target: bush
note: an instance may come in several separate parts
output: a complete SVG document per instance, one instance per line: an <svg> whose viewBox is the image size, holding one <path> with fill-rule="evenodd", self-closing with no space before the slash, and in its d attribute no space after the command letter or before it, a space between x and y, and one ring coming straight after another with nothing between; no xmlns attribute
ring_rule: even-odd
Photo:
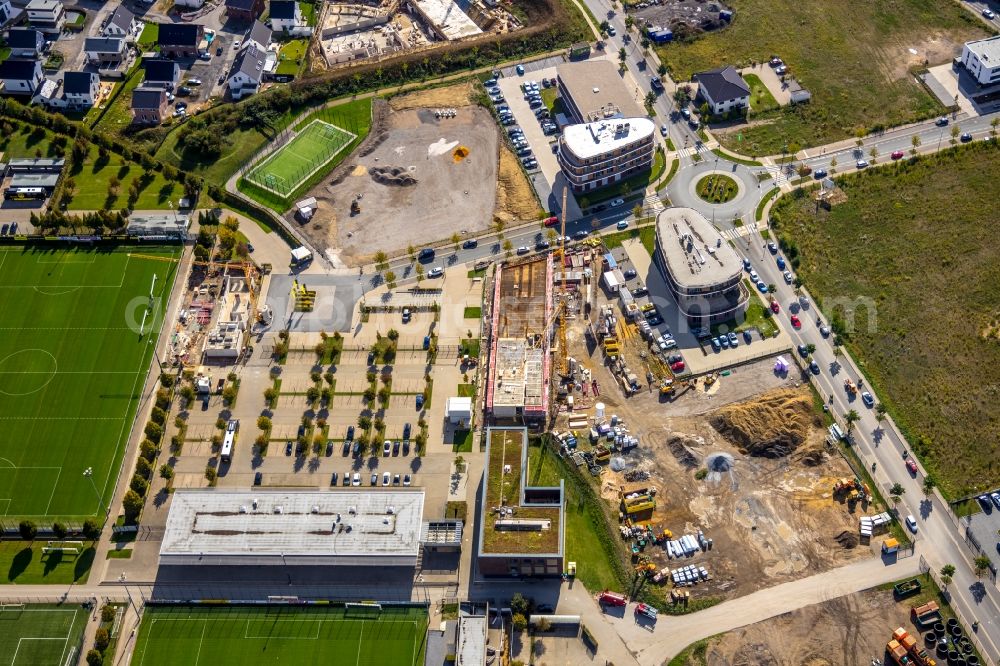
<svg viewBox="0 0 1000 666"><path fill-rule="evenodd" d="M63 524L58 522L54 522L52 526L52 531L55 536L60 539L65 538L68 532L67 527Z"/></svg>
<svg viewBox="0 0 1000 666"><path fill-rule="evenodd" d="M167 464L162 464L159 470L160 477L168 481L173 478L174 474L174 470L171 466Z"/></svg>
<svg viewBox="0 0 1000 666"><path fill-rule="evenodd" d="M155 406L152 410L150 416L150 420L154 423L161 426L165 423L167 414L164 410L158 406Z"/></svg>
<svg viewBox="0 0 1000 666"><path fill-rule="evenodd" d="M205 477L210 483L214 484L217 478L217 470L211 466L207 466L205 472Z"/></svg>
<svg viewBox="0 0 1000 666"><path fill-rule="evenodd" d="M144 502L142 497L138 495L135 491L130 489L125 494L123 498L123 506L126 522L133 524L140 514L142 510Z"/></svg>
<svg viewBox="0 0 1000 666"><path fill-rule="evenodd" d="M524 615L516 612L513 616L512 621L513 629L516 631L524 631L527 627L527 621Z"/></svg>
<svg viewBox="0 0 1000 666"><path fill-rule="evenodd" d="M145 427L144 431L148 439L155 443L159 443L162 436L162 430L161 426L153 422L148 422Z"/></svg>
<svg viewBox="0 0 1000 666"><path fill-rule="evenodd" d="M18 527L20 535L23 539L29 541L34 540L37 535L37 527L35 523L29 520L25 520L20 522Z"/></svg>
<svg viewBox="0 0 1000 666"><path fill-rule="evenodd" d="M130 484L130 488L142 497L145 497L149 487L148 482L144 478L137 474L132 477Z"/></svg>
<svg viewBox="0 0 1000 666"><path fill-rule="evenodd" d="M152 468L151 463L142 457L138 457L136 464L136 470L135 472L136 476L141 476L143 479L148 480L152 473Z"/></svg>
<svg viewBox="0 0 1000 666"><path fill-rule="evenodd" d="M96 518L89 518L83 523L82 532L85 538L93 540L99 537L100 533L100 525Z"/></svg>
<svg viewBox="0 0 1000 666"><path fill-rule="evenodd" d="M142 457L151 462L155 459L158 449L156 445L151 440L143 440L140 445L140 453Z"/></svg>
<svg viewBox="0 0 1000 666"><path fill-rule="evenodd" d="M109 604L107 604L102 607L101 612L101 618L102 622L108 623L113 621L115 617L116 611L114 607Z"/></svg>
<svg viewBox="0 0 1000 666"><path fill-rule="evenodd" d="M527 599L519 592L513 595L509 605L513 613L517 614L526 615L528 612L529 604Z"/></svg>
<svg viewBox="0 0 1000 666"><path fill-rule="evenodd" d="M102 653L95 649L88 650L86 657L86 661L89 666L103 666L103 658Z"/></svg>
<svg viewBox="0 0 1000 666"><path fill-rule="evenodd" d="M227 385L222 394L224 402L228 405L230 405L235 402L237 395L237 391L236 387L232 385Z"/></svg>
<svg viewBox="0 0 1000 666"><path fill-rule="evenodd" d="M103 653L110 644L110 634L108 630L102 627L97 629L95 633L95 641L94 639L95 648Z"/></svg>

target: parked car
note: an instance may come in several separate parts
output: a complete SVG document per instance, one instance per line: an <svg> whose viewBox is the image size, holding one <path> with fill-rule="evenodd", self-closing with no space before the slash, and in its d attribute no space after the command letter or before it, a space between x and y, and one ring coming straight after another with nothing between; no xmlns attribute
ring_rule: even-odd
<svg viewBox="0 0 1000 666"><path fill-rule="evenodd" d="M783 274L783 277L787 285L792 283L794 278L793 277L791 272L786 270Z"/></svg>
<svg viewBox="0 0 1000 666"><path fill-rule="evenodd" d="M551 216L543 220L543 226L549 227L557 224L560 219L556 216Z"/></svg>
<svg viewBox="0 0 1000 666"><path fill-rule="evenodd" d="M620 206L624 203L624 199L620 198L611 201L609 205L612 208Z"/></svg>
<svg viewBox="0 0 1000 666"><path fill-rule="evenodd" d="M349 486L351 482L351 475L349 471L343 473L342 480L342 485L345 486Z"/></svg>
<svg viewBox="0 0 1000 666"><path fill-rule="evenodd" d="M660 130L661 136L662 136L666 137L668 133L668 129L667 125L663 124L665 125L661 125Z"/></svg>
<svg viewBox="0 0 1000 666"><path fill-rule="evenodd" d="M809 354L807 346L803 344L799 344L797 347L797 350L801 357L806 358Z"/></svg>
<svg viewBox="0 0 1000 666"><path fill-rule="evenodd" d="M904 155L904 151L900 150L897 150L892 152L890 156L892 160L896 160L901 159Z"/></svg>
<svg viewBox="0 0 1000 666"><path fill-rule="evenodd" d="M550 245L548 241L542 240L536 243L535 247L536 251L543 251L549 249Z"/></svg>
<svg viewBox="0 0 1000 666"><path fill-rule="evenodd" d="M646 617L656 622L658 610L657 609L644 603L638 603L635 609L635 613Z"/></svg>
<svg viewBox="0 0 1000 666"><path fill-rule="evenodd" d="M739 346L739 340L735 332L729 332L727 336L729 342L730 348L735 348Z"/></svg>
<svg viewBox="0 0 1000 666"><path fill-rule="evenodd" d="M663 319L658 313L650 317L647 317L647 323L651 326L655 326L659 325L663 323Z"/></svg>
<svg viewBox="0 0 1000 666"><path fill-rule="evenodd" d="M404 475L403 480L403 485L407 487L411 485L411 475L407 473L407 474Z"/></svg>
<svg viewBox="0 0 1000 666"><path fill-rule="evenodd" d="M829 326L824 325L820 327L820 332L821 334L824 338L829 337L831 330Z"/></svg>
<svg viewBox="0 0 1000 666"><path fill-rule="evenodd" d="M392 484L397 487L400 483L400 474L396 473L398 474L394 474Z"/></svg>
<svg viewBox="0 0 1000 666"><path fill-rule="evenodd" d="M328 440L327 442L325 455L328 457L332 455L333 449L333 442L332 440Z"/></svg>
<svg viewBox="0 0 1000 666"><path fill-rule="evenodd" d="M915 461L911 458L907 458L906 462L905 464L908 470L912 475L916 475L918 473L918 469Z"/></svg>
<svg viewBox="0 0 1000 666"><path fill-rule="evenodd" d="M410 451L410 444L409 440L404 440L403 445L402 451L404 456L408 456Z"/></svg>
<svg viewBox="0 0 1000 666"><path fill-rule="evenodd" d="M518 64L515 69L518 75L523 75L525 71L523 65L519 64Z"/></svg>
<svg viewBox="0 0 1000 666"><path fill-rule="evenodd" d="M623 276L626 280L631 279L637 277L637 272L634 268L630 268L623 272Z"/></svg>
<svg viewBox="0 0 1000 666"><path fill-rule="evenodd" d="M370 485L373 486L377 486L378 482L378 474L376 473L372 473L370 479Z"/></svg>
<svg viewBox="0 0 1000 666"><path fill-rule="evenodd" d="M990 495L990 497L994 505L999 509L1000 509L1000 493L995 492Z"/></svg>
<svg viewBox="0 0 1000 666"><path fill-rule="evenodd" d="M428 271L427 276L429 278L437 278L443 276L443 268L439 266L433 268Z"/></svg>
<svg viewBox="0 0 1000 666"><path fill-rule="evenodd" d="M670 366L672 371L676 373L683 372L685 369L685 363L682 361L678 361Z"/></svg>
<svg viewBox="0 0 1000 666"><path fill-rule="evenodd" d="M401 316L402 323L409 323L411 320L411 311L407 308L403 308Z"/></svg>
<svg viewBox="0 0 1000 666"><path fill-rule="evenodd" d="M353 475L351 485L356 487L361 485L361 480L360 473L356 472Z"/></svg>
<svg viewBox="0 0 1000 666"><path fill-rule="evenodd" d="M914 515L907 515L905 519L906 525L911 532L911 533L916 534L918 530L918 527Z"/></svg>
<svg viewBox="0 0 1000 666"><path fill-rule="evenodd" d="M383 456L388 456L390 453L391 447L391 443L389 440L385 440L383 446Z"/></svg>
<svg viewBox="0 0 1000 666"><path fill-rule="evenodd" d="M221 56L223 52L223 49L220 45L216 50L216 54L217 56Z"/></svg>
<svg viewBox="0 0 1000 666"><path fill-rule="evenodd" d="M526 254L530 252L530 248L526 246L521 246L517 248L516 253L518 255L522 255Z"/></svg>
<svg viewBox="0 0 1000 666"><path fill-rule="evenodd" d="M724 334L719 336L720 346L724 349L729 348L729 340L727 335Z"/></svg>
<svg viewBox="0 0 1000 666"><path fill-rule="evenodd" d="M780 306L778 302L779 301L774 300L770 301L769 306L772 312L776 314L780 311Z"/></svg>
<svg viewBox="0 0 1000 666"><path fill-rule="evenodd" d="M771 241L767 244L768 249L772 254L776 254L778 250L778 248L775 242Z"/></svg>
<svg viewBox="0 0 1000 666"><path fill-rule="evenodd" d="M721 350L721 343L719 337L713 337L711 340L711 346L713 350L717 352Z"/></svg>
<svg viewBox="0 0 1000 666"><path fill-rule="evenodd" d="M382 476L382 485L385 486L389 486L391 477L389 472L384 472Z"/></svg>
<svg viewBox="0 0 1000 666"><path fill-rule="evenodd" d="M212 57L210 53L206 51L207 52L200 52L198 56L200 60L207 61L211 60L211 56Z"/></svg>
<svg viewBox="0 0 1000 666"><path fill-rule="evenodd" d="M260 471L256 471L254 477L254 486L258 486L262 485L262 474Z"/></svg>
<svg viewBox="0 0 1000 666"><path fill-rule="evenodd" d="M189 78L186 83L190 86L199 86L202 84L202 80L198 78Z"/></svg>
<svg viewBox="0 0 1000 666"><path fill-rule="evenodd" d="M797 315L791 315L790 320L792 326L797 329L801 328L801 321Z"/></svg>
<svg viewBox="0 0 1000 666"><path fill-rule="evenodd" d="M330 486L336 486L337 484L338 477L338 473L334 471L331 475Z"/></svg>
<svg viewBox="0 0 1000 666"><path fill-rule="evenodd" d="M861 394L861 398L866 407L871 408L875 405L875 401L871 393L867 391L863 391Z"/></svg>

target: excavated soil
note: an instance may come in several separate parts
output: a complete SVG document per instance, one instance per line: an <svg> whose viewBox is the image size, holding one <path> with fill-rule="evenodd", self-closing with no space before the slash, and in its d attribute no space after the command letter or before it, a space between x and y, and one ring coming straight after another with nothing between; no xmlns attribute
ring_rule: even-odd
<svg viewBox="0 0 1000 666"><path fill-rule="evenodd" d="M823 425L814 410L811 397L808 392L793 390L776 390L764 394L755 399L722 408L709 420L712 426L739 448L740 452L755 456L774 458L788 455L796 451L807 441L810 431Z"/></svg>
<svg viewBox="0 0 1000 666"><path fill-rule="evenodd" d="M471 105L473 97L473 87L471 82L461 84L422 90L394 97L389 100L390 107L395 111L418 108L451 107L458 107Z"/></svg>
<svg viewBox="0 0 1000 666"><path fill-rule="evenodd" d="M495 219L506 222L535 219L539 209L539 205L534 190L528 180L520 166L517 158L506 146L502 146L500 150L499 170L497 188L496 206L494 214Z"/></svg>

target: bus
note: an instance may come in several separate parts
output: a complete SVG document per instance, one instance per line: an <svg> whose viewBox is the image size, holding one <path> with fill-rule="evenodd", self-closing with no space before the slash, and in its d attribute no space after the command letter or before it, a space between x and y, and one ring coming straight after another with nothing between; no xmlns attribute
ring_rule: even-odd
<svg viewBox="0 0 1000 666"><path fill-rule="evenodd" d="M236 435L239 425L238 420L233 419L228 422L222 446L221 459L222 463L230 463L232 458Z"/></svg>
<svg viewBox="0 0 1000 666"><path fill-rule="evenodd" d="M12 200L32 200L45 199L47 195L44 188L36 187L10 187L4 192L5 199Z"/></svg>

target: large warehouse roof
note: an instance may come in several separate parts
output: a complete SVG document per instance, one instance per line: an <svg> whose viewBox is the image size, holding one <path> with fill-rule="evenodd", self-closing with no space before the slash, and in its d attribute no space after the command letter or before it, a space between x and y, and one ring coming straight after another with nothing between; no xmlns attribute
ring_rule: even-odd
<svg viewBox="0 0 1000 666"><path fill-rule="evenodd" d="M179 490L173 494L160 554L162 564L221 565L225 564L292 565L415 566L420 545L424 491L404 490L325 491Z"/></svg>

